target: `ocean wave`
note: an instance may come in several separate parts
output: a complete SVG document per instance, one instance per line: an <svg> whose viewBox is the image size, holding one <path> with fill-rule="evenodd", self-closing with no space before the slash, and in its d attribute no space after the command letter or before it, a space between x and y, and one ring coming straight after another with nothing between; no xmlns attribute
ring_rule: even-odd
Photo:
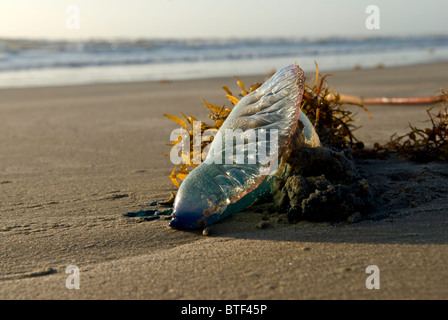
<svg viewBox="0 0 448 320"><path fill-rule="evenodd" d="M285 57L312 57L353 55L367 53L402 52L412 49L434 50L441 47L448 47L448 36L422 36L418 37L396 37L342 38L338 37L306 39L272 38L238 39L141 39L131 40L124 39L114 40L60 41L15 39L0 39L0 71L5 71L54 68L77 68L93 66L99 66L153 64L161 64L187 62L254 60Z"/></svg>

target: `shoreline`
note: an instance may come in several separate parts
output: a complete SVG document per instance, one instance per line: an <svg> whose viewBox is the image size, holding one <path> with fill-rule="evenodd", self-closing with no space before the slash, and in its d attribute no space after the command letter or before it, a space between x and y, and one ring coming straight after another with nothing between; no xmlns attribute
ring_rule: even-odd
<svg viewBox="0 0 448 320"><path fill-rule="evenodd" d="M393 159L359 162L359 169L381 188L382 197L390 199L384 207L385 218L342 224L304 222L289 224L278 214L262 220L267 213L246 210L212 226L210 236L202 236L200 232L186 232L169 229L167 220L145 221L123 217L124 213L148 209L150 202L167 199L174 187L168 177L173 166L165 155L169 150L169 133L177 126L161 115L165 113L178 116L180 111L207 120L207 111L200 98L217 105L229 104L221 87L227 85L233 93L239 91L233 77L163 83L149 82L53 87L0 89L0 202L1 232L0 298L8 299L294 299L448 299L448 289L442 279L448 278L448 214L447 195L448 167L446 163L417 164ZM410 96L431 95L440 87L448 88L448 63L338 72L327 80L336 92L364 96ZM426 106L373 106L367 106L374 116L372 121L361 109L358 113L364 127L357 131L359 138L369 145L378 140L386 141L393 132L404 130L409 122L417 124L426 118ZM365 285L368 265L377 265L381 272L381 290L368 290ZM80 290L68 290L65 286L67 275L65 271L68 265L79 266L81 278ZM241 77L246 87L264 76ZM268 221L268 228L256 228L260 221Z"/></svg>
<svg viewBox="0 0 448 320"><path fill-rule="evenodd" d="M269 71L267 69L265 75L260 72L238 74L236 71L234 75L202 76L195 76L188 78L172 78L161 76L156 79L140 80L118 81L114 80L104 81L97 81L68 84L57 84L31 85L0 87L0 90L25 89L42 88L59 88L72 87L116 85L153 83L165 83L180 82L213 80L226 80L235 76L242 78L257 79L263 79L268 75ZM395 66L388 66L383 63L380 63L373 67L368 67L366 68L354 62L353 68L337 69L320 69L321 74L334 74L345 73L353 71L362 71L388 69L395 69L397 70L421 66L444 65L448 64L448 61L438 61L434 62L410 64ZM65 68L60 69L35 69L15 71L6 71L3 73L10 74L14 77L15 72L21 73L22 72L36 72L49 70L51 72L57 72L63 70L68 70ZM314 76L315 70L305 72L310 76ZM152 65L136 65L131 67L148 67ZM73 71L83 71L83 67L79 69L67 69ZM289 61L289 58L287 63L292 64L294 60ZM127 66L112 66L118 68L125 67ZM100 71L101 71L101 67L95 67ZM84 67L88 70L90 67ZM0 72L0 76L2 76L2 72Z"/></svg>

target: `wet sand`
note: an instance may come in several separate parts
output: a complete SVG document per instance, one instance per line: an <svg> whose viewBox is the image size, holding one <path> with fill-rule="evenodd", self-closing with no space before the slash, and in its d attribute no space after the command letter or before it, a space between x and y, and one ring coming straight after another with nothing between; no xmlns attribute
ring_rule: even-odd
<svg viewBox="0 0 448 320"><path fill-rule="evenodd" d="M380 210L383 218L355 223L286 223L282 216L271 215L265 228L256 228L265 214L247 210L212 226L208 237L196 232L177 231L168 228L168 220L146 221L122 216L126 212L144 210L155 200L165 200L174 188L169 178L172 166L165 154L169 152L169 134L177 126L161 115L165 113L176 115L181 111L205 120L207 113L200 99L219 105L227 103L222 86L238 91L233 77L185 81L113 84L42 88L0 89L0 298L5 299L448 299L448 204L447 197L448 163L415 164L397 159L360 161L360 172L379 186L382 196L389 199ZM364 96L409 96L432 95L441 87L448 88L448 63L407 67L335 72L328 82L336 92ZM427 106L368 106L373 116L372 120L360 109L358 113L362 127L356 136L370 146L375 142L385 143L393 133L405 133L408 123L425 126ZM66 289L66 267L74 264L80 268L80 290ZM366 289L366 267L376 264L380 271L380 289ZM242 78L246 85L264 79L263 75Z"/></svg>

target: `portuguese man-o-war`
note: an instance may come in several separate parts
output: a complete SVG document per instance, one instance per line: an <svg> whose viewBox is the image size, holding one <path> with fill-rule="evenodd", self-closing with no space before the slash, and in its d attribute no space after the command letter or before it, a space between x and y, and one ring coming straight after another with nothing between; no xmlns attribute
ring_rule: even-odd
<svg viewBox="0 0 448 320"><path fill-rule="evenodd" d="M223 124L211 144L205 161L190 172L180 186L174 201L173 218L170 222L171 227L177 229L193 229L205 227L246 208L271 193L271 186L275 178L283 175L287 171L281 159L286 154L291 145L300 141L309 147L315 147L320 145L319 139L312 125L304 113L300 111L305 82L304 71L296 65L291 65L278 71L260 87L240 100Z"/></svg>

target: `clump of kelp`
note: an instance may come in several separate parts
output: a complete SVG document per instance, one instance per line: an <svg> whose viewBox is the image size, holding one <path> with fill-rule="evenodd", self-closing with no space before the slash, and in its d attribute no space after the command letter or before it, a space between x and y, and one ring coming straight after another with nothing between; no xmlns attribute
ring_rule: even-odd
<svg viewBox="0 0 448 320"><path fill-rule="evenodd" d="M341 150L346 149L350 149L359 150L364 148L364 144L355 137L354 132L358 127L355 125L356 121L354 118L356 114L346 108L345 105L355 105L361 108L372 117L369 111L364 105L354 102L344 102L339 94L334 92L334 89L330 89L325 79L332 74L320 76L318 67L316 64L316 73L311 85L306 83L301 108L314 126L322 143L327 146L336 148Z"/></svg>
<svg viewBox="0 0 448 320"><path fill-rule="evenodd" d="M373 154L384 157L391 153L395 153L406 159L418 162L443 161L448 161L448 105L447 100L439 103L437 112L433 112L436 106L431 107L426 111L429 117L430 125L426 128L420 129L409 123L410 132L400 136L394 133L389 142L384 145L377 143L374 144ZM443 89L441 91L443 96L446 96L447 91Z"/></svg>

